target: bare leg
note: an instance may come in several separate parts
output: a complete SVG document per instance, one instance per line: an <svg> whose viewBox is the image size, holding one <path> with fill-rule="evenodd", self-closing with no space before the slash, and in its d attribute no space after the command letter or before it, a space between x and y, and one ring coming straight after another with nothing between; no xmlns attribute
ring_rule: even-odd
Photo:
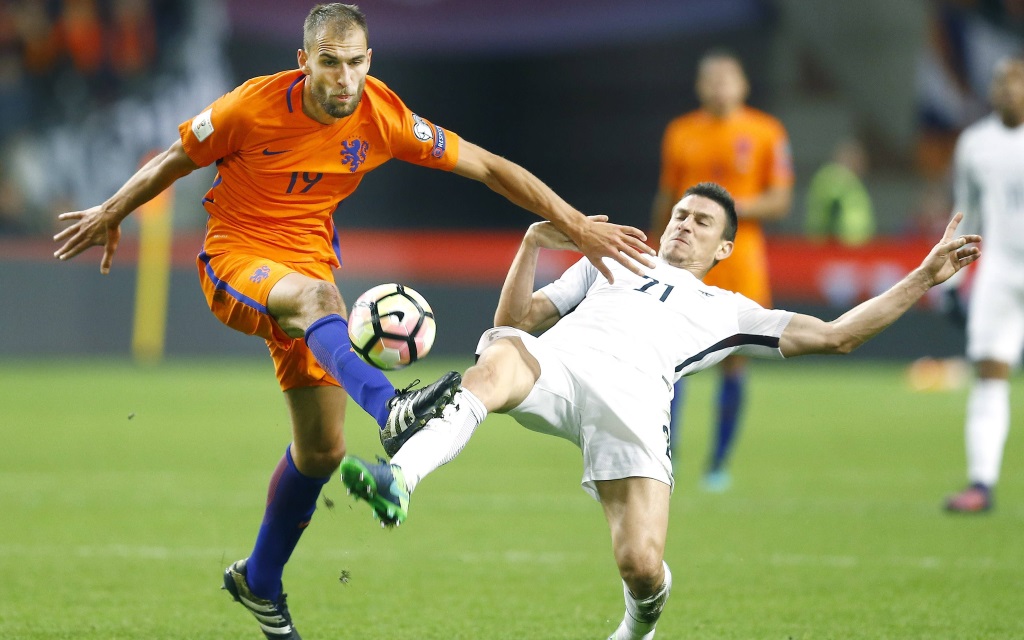
<svg viewBox="0 0 1024 640"><path fill-rule="evenodd" d="M313 477L328 477L336 471L345 451L343 426L347 397L344 390L335 386L319 386L294 389L284 392L292 419L293 439L291 450L296 466L302 474Z"/></svg>
<svg viewBox="0 0 1024 640"><path fill-rule="evenodd" d="M321 366L340 382L354 401L368 413L383 427L388 415L388 401L395 396L395 388L383 373L360 359L352 349L348 336L347 313L343 299L334 283L312 278L296 273L291 273L280 280L269 293L267 305L268 310L283 331L292 338L305 338L307 344Z"/></svg>
<svg viewBox="0 0 1024 640"><path fill-rule="evenodd" d="M481 400L488 412L504 413L522 403L529 394L540 375L540 365L519 338L504 338L494 342L481 353L477 363L468 369L463 376L463 388L468 389Z"/></svg>
<svg viewBox="0 0 1024 640"><path fill-rule="evenodd" d="M425 427L413 435L390 462L402 469L407 490L411 493L424 477L456 457L465 447L473 433L489 412L505 412L519 405L530 393L540 374L540 364L527 350L519 338L498 339L482 352L477 363L468 369L463 376L462 388L443 417L429 421Z"/></svg>
<svg viewBox="0 0 1024 640"><path fill-rule="evenodd" d="M285 392L293 423L293 440L271 477L265 514L252 552L247 563L247 583L254 594L275 601L281 593L281 579L285 565L312 517L321 488L337 468L344 453L343 423L346 395L341 388L332 386L293 389Z"/></svg>
<svg viewBox="0 0 1024 640"><path fill-rule="evenodd" d="M626 611L623 620L612 637L616 640L646 640L653 637L655 626L671 590L671 574L663 560L668 524L670 487L662 482L648 478L632 477L618 480L596 482L596 486L611 533L614 556L623 582Z"/></svg>

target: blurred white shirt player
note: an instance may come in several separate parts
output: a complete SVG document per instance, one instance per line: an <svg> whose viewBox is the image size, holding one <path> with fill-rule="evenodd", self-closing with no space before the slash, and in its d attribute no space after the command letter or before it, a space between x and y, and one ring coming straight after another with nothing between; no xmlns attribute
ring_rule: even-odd
<svg viewBox="0 0 1024 640"><path fill-rule="evenodd" d="M946 508L953 512L972 513L986 511L992 507L992 491L999 478L1002 456L1010 422L1009 372L1020 365L1024 341L1024 58L1004 59L996 68L991 88L991 100L994 112L965 130L958 141L954 159L955 210L964 213L962 228L967 233L984 233L985 260L979 263L968 308L967 339L967 356L974 364L976 376L968 399L965 429L968 487L947 499Z"/></svg>

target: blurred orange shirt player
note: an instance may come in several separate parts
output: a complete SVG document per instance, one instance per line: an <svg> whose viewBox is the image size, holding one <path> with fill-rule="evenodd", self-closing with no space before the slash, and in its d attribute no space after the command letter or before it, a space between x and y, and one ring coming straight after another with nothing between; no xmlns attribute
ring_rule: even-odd
<svg viewBox="0 0 1024 640"><path fill-rule="evenodd" d="M713 52L703 57L698 71L697 90L702 105L700 109L677 117L668 124L663 137L659 186L652 214L652 238L659 238L666 225L672 208L687 188L699 182L712 181L726 188L736 200L739 223L733 254L713 268L704 281L709 284L740 293L767 308L772 304L767 271L765 241L761 227L761 220L776 220L786 216L790 208L794 178L787 134L783 126L776 118L744 104L748 90L747 81L739 61L729 53Z"/></svg>

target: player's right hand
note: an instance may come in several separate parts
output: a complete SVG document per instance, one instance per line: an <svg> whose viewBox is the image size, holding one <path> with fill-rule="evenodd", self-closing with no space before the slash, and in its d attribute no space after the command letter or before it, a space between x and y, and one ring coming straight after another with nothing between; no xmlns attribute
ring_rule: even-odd
<svg viewBox="0 0 1024 640"><path fill-rule="evenodd" d="M103 211L101 205L83 211L69 212L58 215L58 221L74 221L71 225L54 235L54 241L64 243L53 255L61 261L73 258L92 246L103 245L104 249L100 270L103 275L108 274L120 239L119 221L113 219Z"/></svg>

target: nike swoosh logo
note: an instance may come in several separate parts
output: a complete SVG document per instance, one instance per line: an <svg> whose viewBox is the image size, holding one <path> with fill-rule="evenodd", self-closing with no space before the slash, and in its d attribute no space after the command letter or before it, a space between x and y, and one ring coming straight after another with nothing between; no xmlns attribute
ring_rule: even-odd
<svg viewBox="0 0 1024 640"><path fill-rule="evenodd" d="M263 149L263 155L269 156L274 155L282 154L290 151L292 150L272 151L268 148Z"/></svg>

